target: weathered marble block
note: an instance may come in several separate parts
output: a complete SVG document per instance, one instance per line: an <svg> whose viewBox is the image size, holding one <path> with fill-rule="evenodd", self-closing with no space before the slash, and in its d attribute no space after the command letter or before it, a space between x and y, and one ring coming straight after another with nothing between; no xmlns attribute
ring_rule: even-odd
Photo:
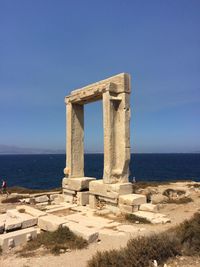
<svg viewBox="0 0 200 267"><path fill-rule="evenodd" d="M38 221L37 217L34 217L30 215L25 213L21 213L19 212L15 209L12 209L7 211L7 216L11 218L15 218L20 220L21 222L21 227L22 229L34 226L35 224L36 226Z"/></svg>
<svg viewBox="0 0 200 267"><path fill-rule="evenodd" d="M28 241L37 237L37 229L33 228L26 228L28 229L24 229L8 233L0 235L0 246L1 246L3 251L5 251L13 247L24 244L25 243Z"/></svg>
<svg viewBox="0 0 200 267"><path fill-rule="evenodd" d="M126 195L120 195L119 198L119 202L120 204L129 205L138 205L145 204L146 202L146 196L139 194L128 194Z"/></svg>
<svg viewBox="0 0 200 267"><path fill-rule="evenodd" d="M63 217L59 217L54 215L49 214L38 218L38 225L40 229L47 231L54 231L56 230L65 223L67 222L67 220L62 218Z"/></svg>
<svg viewBox="0 0 200 267"><path fill-rule="evenodd" d="M67 187L67 189L77 191L88 190L89 188L89 183L92 181L96 180L96 178L88 177L82 177L78 178L68 178Z"/></svg>
<svg viewBox="0 0 200 267"><path fill-rule="evenodd" d="M106 184L102 181L104 180L98 180L96 181L92 181L89 185L89 189L90 193L97 195L104 196L104 197L117 199L119 196L120 195L131 194L132 192L132 184L128 182L129 183L122 183L110 184Z"/></svg>

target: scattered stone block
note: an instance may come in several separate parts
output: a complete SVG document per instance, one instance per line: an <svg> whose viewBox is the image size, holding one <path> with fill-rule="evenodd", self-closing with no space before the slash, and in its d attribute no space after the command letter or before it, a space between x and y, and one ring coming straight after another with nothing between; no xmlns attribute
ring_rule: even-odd
<svg viewBox="0 0 200 267"><path fill-rule="evenodd" d="M25 205L19 205L21 206L17 206L16 208L18 211L22 209L26 210L25 211L25 213L27 213L33 216L34 217L38 218L39 217L46 215L46 212L41 211L32 207Z"/></svg>
<svg viewBox="0 0 200 267"><path fill-rule="evenodd" d="M89 205L89 191L84 191L86 192L77 192L77 204L83 206L87 205L88 203Z"/></svg>
<svg viewBox="0 0 200 267"><path fill-rule="evenodd" d="M7 216L6 219L5 226L5 230L6 232L14 230L17 230L21 228L22 226L22 220L18 218L14 218Z"/></svg>
<svg viewBox="0 0 200 267"><path fill-rule="evenodd" d="M159 223L163 224L172 221L165 215L160 213L156 213L144 211L136 211L138 212L134 212L134 216L135 215L139 217L144 218L148 220L153 224L157 224Z"/></svg>
<svg viewBox="0 0 200 267"><path fill-rule="evenodd" d="M58 229L59 227L60 226L61 226L67 222L67 220L62 217L59 217L55 215L47 214L49 215L42 216L38 218L38 225L40 229L47 231L54 231Z"/></svg>
<svg viewBox="0 0 200 267"><path fill-rule="evenodd" d="M146 202L146 196L139 194L128 194L126 195L120 195L119 198L119 202L120 204L129 205L138 205L145 204Z"/></svg>
<svg viewBox="0 0 200 267"><path fill-rule="evenodd" d="M62 226L67 226L73 233L79 236L80 236L88 241L88 243L91 243L97 240L99 235L98 231L95 230L81 225L77 223L71 222L69 222Z"/></svg>
<svg viewBox="0 0 200 267"><path fill-rule="evenodd" d="M30 215L25 213L21 213L15 209L10 209L12 210L8 210L7 213L8 217L15 218L21 221L21 227L22 229L30 227L37 225L38 220L37 217L34 217Z"/></svg>
<svg viewBox="0 0 200 267"><path fill-rule="evenodd" d="M9 250L10 248L15 247L19 245L21 245L25 243L29 240L33 239L37 237L37 230L33 228L26 228L28 229L24 229L8 233L0 235L0 246L1 246L3 251Z"/></svg>
<svg viewBox="0 0 200 267"><path fill-rule="evenodd" d="M37 203L48 202L49 200L48 196L47 195L43 195L41 196L35 197L35 202Z"/></svg>
<svg viewBox="0 0 200 267"><path fill-rule="evenodd" d="M158 208L157 205L156 205L149 203L144 203L146 204L141 204L139 208L139 210L143 211L158 212Z"/></svg>
<svg viewBox="0 0 200 267"><path fill-rule="evenodd" d="M122 213L131 213L135 212L139 210L139 205L132 205L134 206L130 205L119 204L119 208Z"/></svg>
<svg viewBox="0 0 200 267"><path fill-rule="evenodd" d="M92 181L96 180L96 178L88 177L82 177L78 178L68 178L68 182L67 187L72 190L79 191L86 190L84 189L89 189L89 183Z"/></svg>

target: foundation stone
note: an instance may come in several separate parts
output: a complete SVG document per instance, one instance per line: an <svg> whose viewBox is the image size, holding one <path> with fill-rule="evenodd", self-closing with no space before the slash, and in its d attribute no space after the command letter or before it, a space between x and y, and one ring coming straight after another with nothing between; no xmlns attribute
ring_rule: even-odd
<svg viewBox="0 0 200 267"><path fill-rule="evenodd" d="M0 246L1 246L3 251L5 251L13 247L20 245L25 244L28 240L33 239L37 237L37 230L34 228L26 228L28 229L24 229L8 233L0 235Z"/></svg>

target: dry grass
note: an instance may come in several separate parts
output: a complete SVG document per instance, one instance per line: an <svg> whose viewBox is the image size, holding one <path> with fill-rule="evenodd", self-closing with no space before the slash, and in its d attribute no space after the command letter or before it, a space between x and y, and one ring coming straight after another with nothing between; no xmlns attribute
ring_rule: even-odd
<svg viewBox="0 0 200 267"><path fill-rule="evenodd" d="M151 223L148 219L144 218L142 218L134 214L125 214L124 216L125 220L129 222L134 223L138 222L142 224L149 224Z"/></svg>
<svg viewBox="0 0 200 267"><path fill-rule="evenodd" d="M198 183L194 183L196 184L188 184L186 185L190 188L193 188L200 189L200 184Z"/></svg>
<svg viewBox="0 0 200 267"><path fill-rule="evenodd" d="M10 204L15 203L19 203L20 201L20 199L24 198L21 196L14 196L12 197L12 196L1 200L1 203L7 204L5 203L12 203Z"/></svg>
<svg viewBox="0 0 200 267"><path fill-rule="evenodd" d="M195 213L192 219L188 220L185 221L175 228L174 231L176 235L179 239L182 246L183 254L186 255L200 255L200 213Z"/></svg>
<svg viewBox="0 0 200 267"><path fill-rule="evenodd" d="M138 189L144 189L148 187L156 187L160 185L167 185L171 183L169 182L159 182L154 181L150 182L137 182L133 183L133 193L136 193Z"/></svg>
<svg viewBox="0 0 200 267"><path fill-rule="evenodd" d="M88 263L88 267L122 267L120 266L127 267L147 267L151 265L154 259L160 264L167 260L167 259L171 257L179 254L179 245L172 240L166 235L155 235L150 237L140 237L133 239L128 242L126 247L119 250L114 250L102 252L97 252Z"/></svg>
<svg viewBox="0 0 200 267"><path fill-rule="evenodd" d="M172 258L178 255L196 255L200 256L200 213L196 213L190 220L187 220L178 226L170 230L163 234L154 235L149 237L139 237L135 239L132 239L128 242L126 247L119 250L114 250L101 252L97 252L88 263L88 267L122 267L148 267L152 266L152 261L155 260L157 261L159 265L164 263L167 259Z"/></svg>
<svg viewBox="0 0 200 267"><path fill-rule="evenodd" d="M41 247L45 248L50 252L56 255L60 254L62 250L66 251L68 249L81 249L87 247L88 244L86 240L81 237L77 236L72 232L70 231L68 227L61 227L56 230L57 231L51 232L44 232L38 235L37 238L27 243L21 250L17 252L19 255L24 257L28 255L36 250Z"/></svg>
<svg viewBox="0 0 200 267"><path fill-rule="evenodd" d="M40 193L50 192L61 191L61 188L56 188L47 190L46 188L45 190L39 189L32 189L21 187L15 186L13 187L9 187L8 190L9 193L27 194L31 194Z"/></svg>
<svg viewBox="0 0 200 267"><path fill-rule="evenodd" d="M171 204L186 204L194 201L193 200L193 199L189 197L181 197L183 198L175 199L168 199L166 202L166 203Z"/></svg>

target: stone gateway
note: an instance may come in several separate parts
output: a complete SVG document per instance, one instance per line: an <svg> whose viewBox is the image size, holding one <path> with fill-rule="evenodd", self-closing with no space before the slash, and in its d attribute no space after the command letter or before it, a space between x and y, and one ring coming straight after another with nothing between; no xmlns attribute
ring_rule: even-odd
<svg viewBox="0 0 200 267"><path fill-rule="evenodd" d="M119 195L132 193L132 184L128 182L129 173L130 151L130 96L131 90L130 75L126 73L122 73L101 81L76 90L72 91L70 95L65 97L67 120L67 128L66 167L64 170L65 177L63 180L63 192L70 202L76 200L77 196L77 192L86 191L89 189L87 200L91 202L91 207L95 205L92 197L103 197L106 202L117 203ZM103 109L104 143L104 166L103 179L98 181L94 178L84 176L84 104L90 103L102 99ZM83 197L86 198L85 192Z"/></svg>

